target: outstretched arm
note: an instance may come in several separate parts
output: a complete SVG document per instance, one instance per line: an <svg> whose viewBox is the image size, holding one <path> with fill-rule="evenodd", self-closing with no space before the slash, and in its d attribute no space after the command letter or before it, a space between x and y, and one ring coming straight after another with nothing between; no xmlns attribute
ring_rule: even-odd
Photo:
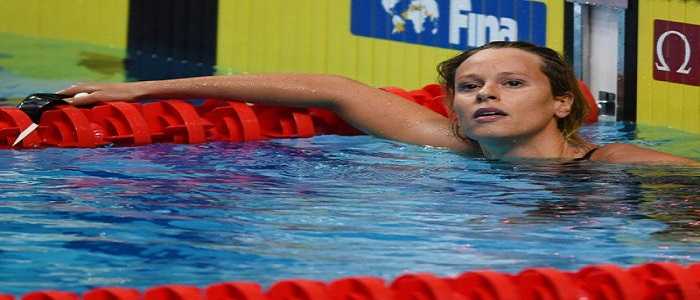
<svg viewBox="0 0 700 300"><path fill-rule="evenodd" d="M461 152L474 152L473 146L454 136L450 128L450 121L441 115L392 94L344 77L329 75L282 74L278 75L247 75L213 76L167 80L124 83L85 84L67 88L58 93L74 96L80 93L89 94L71 98L73 105L80 105L111 101L131 101L141 99L166 99L170 98L191 99L207 98L241 100L252 103L296 107L320 107L330 109L355 127L371 135L408 143L444 147Z"/></svg>

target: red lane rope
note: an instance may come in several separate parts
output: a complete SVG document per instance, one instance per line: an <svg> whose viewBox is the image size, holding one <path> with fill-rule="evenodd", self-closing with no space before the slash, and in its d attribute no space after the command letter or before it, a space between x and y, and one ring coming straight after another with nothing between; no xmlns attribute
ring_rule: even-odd
<svg viewBox="0 0 700 300"><path fill-rule="evenodd" d="M89 148L112 144L118 146L135 146L156 143L176 143L193 144L214 141L241 142L277 138L311 137L320 134L358 135L363 133L349 125L331 111L319 108L311 108L307 109L248 104L243 101L231 100L206 99L202 105L196 107L189 103L179 99L169 99L145 104L121 102L102 103L90 108L79 108L68 105L60 105L44 112L39 122L39 129L30 135L15 148L70 147ZM10 148L16 138L32 121L23 111L13 107L0 107L0 148ZM432 84L423 89L409 92L396 88L392 89L410 94L407 99L447 115L441 100L442 95L432 96L437 91Z"/></svg>
<svg viewBox="0 0 700 300"><path fill-rule="evenodd" d="M73 292L52 290L34 291L21 296L20 300L561 300L654 300L658 299L693 300L700 299L700 263L685 266L668 262L655 262L634 266L628 269L608 264L592 265L575 272L562 271L552 268L528 268L517 274L511 274L485 270L471 271L452 277L439 277L428 273L408 274L400 276L389 283L380 278L363 276L343 278L329 282L301 279L291 279L278 281L265 290L258 284L251 282L225 282L213 284L203 288L190 285L166 285L151 287L144 291L123 287L103 287L92 289L80 295ZM15 300L13 295L0 294L0 300Z"/></svg>
<svg viewBox="0 0 700 300"><path fill-rule="evenodd" d="M192 144L213 141L225 141L240 142L276 138L309 137L320 134L358 135L363 133L349 125L332 112L324 109L314 108L307 109L253 105L240 101L207 99L204 104L196 107L182 100L172 99L145 104L118 102L103 103L91 108L78 108L68 105L58 106L43 113L39 125L39 129L30 135L15 148L68 147L90 148L111 144L118 146L135 146L153 143L183 143ZM409 91L394 87L386 87L382 89L425 107L445 116L449 114L445 102L445 94L439 84L429 84L420 89ZM0 107L0 149L10 148L16 138L31 122L28 116L18 108Z"/></svg>

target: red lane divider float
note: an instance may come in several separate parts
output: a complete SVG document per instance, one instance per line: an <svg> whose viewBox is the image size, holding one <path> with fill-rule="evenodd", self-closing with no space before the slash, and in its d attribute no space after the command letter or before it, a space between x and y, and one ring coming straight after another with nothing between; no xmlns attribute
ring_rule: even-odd
<svg viewBox="0 0 700 300"><path fill-rule="evenodd" d="M111 288L98 288L91 290L87 292L83 295L83 300L141 300L141 293L137 289L127 288L113 287Z"/></svg>
<svg viewBox="0 0 700 300"><path fill-rule="evenodd" d="M58 291L51 290L47 291L38 291L29 293L22 297L23 300L80 300L80 296L77 294L72 292Z"/></svg>
<svg viewBox="0 0 700 300"><path fill-rule="evenodd" d="M450 281L451 288L467 299L491 300L500 299L518 299L518 286L515 281L514 276L507 274L500 273L492 271L476 271L472 272L467 272Z"/></svg>
<svg viewBox="0 0 700 300"><path fill-rule="evenodd" d="M392 291L388 289L383 279L375 277L352 277L333 281L328 285L329 291L330 299L345 299L368 300L389 299L393 299L394 296Z"/></svg>
<svg viewBox="0 0 700 300"><path fill-rule="evenodd" d="M519 289L519 293L522 299L532 300L547 299L586 299L586 293L582 290L578 288L574 280L571 275L551 268L535 268L526 270L517 275L516 279Z"/></svg>
<svg viewBox="0 0 700 300"><path fill-rule="evenodd" d="M193 144L214 141L242 142L278 138L297 138L310 137L321 134L358 135L362 132L348 124L333 112L320 108L310 108L306 109L248 104L242 101L207 99L203 104L196 107L183 100L173 99L143 104L119 102L103 103L91 108L79 108L68 105L60 105L44 112L39 123L39 128L14 148L67 147L91 148L110 144L118 146L135 146L156 143L180 143ZM445 92L439 84L429 84L420 89L408 91L397 87L386 87L381 89L448 117L449 110L445 102ZM31 124L30 118L18 108L0 107L0 148L8 149L22 130ZM597 113L595 118L589 117L589 122L597 120ZM586 101L590 105L594 99L590 98Z"/></svg>
<svg viewBox="0 0 700 300"><path fill-rule="evenodd" d="M286 138L309 137L316 135L316 131L311 117L307 109L278 107L257 105L252 108L259 118L261 130L266 137L273 138Z"/></svg>
<svg viewBox="0 0 700 300"><path fill-rule="evenodd" d="M208 131L207 137L211 140L241 142L259 140L264 139L261 130L260 124L257 116L251 107L245 103L239 102L209 99L202 105L196 108L200 115L208 122L212 125Z"/></svg>
<svg viewBox="0 0 700 300"><path fill-rule="evenodd" d="M24 112L17 108L5 107L0 107L0 148L9 148L14 142L15 138L19 135L21 131L28 127L33 121ZM19 146L23 148L33 148L41 145L41 138L37 132L35 131L22 141Z"/></svg>
<svg viewBox="0 0 700 300"><path fill-rule="evenodd" d="M141 113L149 126L154 142L163 142L193 144L206 142L206 128L212 125L202 119L191 104L181 100L166 100L144 104L141 108Z"/></svg>
<svg viewBox="0 0 700 300"><path fill-rule="evenodd" d="M428 273L408 274L399 277L389 284L377 277L349 277L327 283L320 281L300 279L283 280L275 283L265 292L257 282L226 282L213 284L203 289L190 285L166 285L149 288L143 293L136 289L121 287L105 287L89 290L81 296L72 292L51 290L30 292L22 296L21 300L305 300L520 300L693 300L700 299L700 263L687 266L665 262L641 264L628 269L613 265L592 265L573 273L550 268L529 268L515 275L487 270L466 272L455 277L439 277ZM14 295L0 294L0 300L15 300Z"/></svg>
<svg viewBox="0 0 700 300"><path fill-rule="evenodd" d="M651 263L631 268L630 272L636 279L642 283L641 288L650 299L700 299L700 280L695 276L691 270L679 265L671 263Z"/></svg>
<svg viewBox="0 0 700 300"><path fill-rule="evenodd" d="M585 123L594 123L598 121L599 112L599 108L597 103L595 99L590 90L583 80L579 80L578 83L583 96L586 103L589 109L589 111L584 120Z"/></svg>
<svg viewBox="0 0 700 300"><path fill-rule="evenodd" d="M596 299L643 299L644 293L639 287L636 279L628 272L622 268L614 265L599 265L597 266L592 266L581 269L576 275L576 279L582 289L586 291L588 295L596 295Z"/></svg>
<svg viewBox="0 0 700 300"><path fill-rule="evenodd" d="M39 125L39 134L42 138L42 144L47 146L62 147L77 147L90 148L100 146L108 143L100 139L100 136L93 131L93 127L84 111L76 107L68 105L61 105L43 113Z"/></svg>
<svg viewBox="0 0 700 300"><path fill-rule="evenodd" d="M244 282L226 282L209 286L206 290L205 298L208 300L267 300L260 285L256 283Z"/></svg>
<svg viewBox="0 0 700 300"><path fill-rule="evenodd" d="M199 288L195 286L187 285L168 285L166 286L161 286L148 289L144 295L143 299L146 300L203 300L204 296Z"/></svg>
<svg viewBox="0 0 700 300"><path fill-rule="evenodd" d="M318 300L329 299L329 295L327 287L323 282L319 281L300 279L294 280L286 280L280 281L272 285L265 295L267 300Z"/></svg>
<svg viewBox="0 0 700 300"><path fill-rule="evenodd" d="M144 145L152 143L151 131L148 124L139 111L139 106L133 104L121 102L111 102L104 105L97 106L87 113L88 118L92 124L93 132L99 141L104 141L111 142L117 145Z"/></svg>

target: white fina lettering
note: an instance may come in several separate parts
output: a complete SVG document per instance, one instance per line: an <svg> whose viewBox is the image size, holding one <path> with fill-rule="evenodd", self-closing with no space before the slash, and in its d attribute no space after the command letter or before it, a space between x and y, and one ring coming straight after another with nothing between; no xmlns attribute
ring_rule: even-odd
<svg viewBox="0 0 700 300"><path fill-rule="evenodd" d="M455 45L459 45L463 43L462 31L466 33L466 44L470 47L476 47L492 41L516 41L518 34L518 26L517 21L511 18L503 17L499 18L493 15L488 15L470 12L472 9L471 0L452 0L450 3L450 18L449 43Z"/></svg>

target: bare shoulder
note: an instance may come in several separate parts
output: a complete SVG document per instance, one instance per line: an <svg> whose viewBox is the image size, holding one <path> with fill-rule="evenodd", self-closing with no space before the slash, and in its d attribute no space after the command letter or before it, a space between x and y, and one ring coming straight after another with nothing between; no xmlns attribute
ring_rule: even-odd
<svg viewBox="0 0 700 300"><path fill-rule="evenodd" d="M700 163L694 160L674 155L667 153L646 148L630 144L616 143L614 144L610 144L600 147L598 151L591 158L592 160L616 163L645 164L667 164L696 166L700 166Z"/></svg>

